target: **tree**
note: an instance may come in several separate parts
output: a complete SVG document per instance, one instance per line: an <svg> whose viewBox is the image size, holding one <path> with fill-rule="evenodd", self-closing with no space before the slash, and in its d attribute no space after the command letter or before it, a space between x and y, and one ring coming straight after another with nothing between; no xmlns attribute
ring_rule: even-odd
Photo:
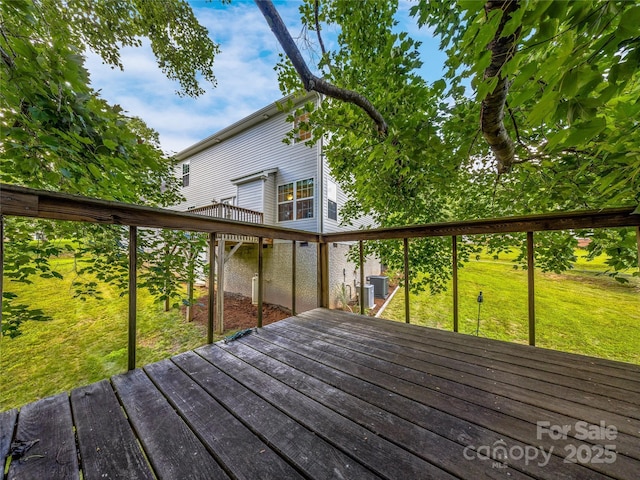
<svg viewBox="0 0 640 480"><path fill-rule="evenodd" d="M322 54L316 70L322 71L324 81L341 89L357 91L370 101L388 124L387 136L372 126L370 113L335 96L325 99L303 127L313 129L314 138L329 138L325 151L334 175L354 200L342 213L347 220L368 213L382 226L588 208L638 204L640 188L640 101L640 39L637 28L640 7L632 2L614 1L555 2L529 1L419 2L410 9L419 26L433 28L448 56L446 77L429 85L419 77L420 45L394 27L398 1L307 0L301 10L304 27L318 36ZM423 239L411 247L423 253L414 259L414 269L430 274L433 288L442 288L449 269L436 259L448 253L448 244ZM573 252L569 247L572 233L537 235L546 246L537 252L538 264L551 271L566 268ZM284 93L293 93L314 86L295 77L300 67L284 59L279 65L279 76ZM621 231L617 243L627 245L612 264L615 268L629 267L637 254L629 247L629 232ZM336 49L327 52L320 35L327 26L338 31ZM373 245L400 267L398 247ZM485 242L492 250L506 248L504 241L486 238Z"/></svg>
<svg viewBox="0 0 640 480"><path fill-rule="evenodd" d="M209 39L207 30L199 24L188 4L180 0L101 2L86 0L13 0L0 3L0 181L43 189L82 194L86 196L159 206L176 204L180 196L174 173L174 159L166 157L160 149L157 134L139 119L127 117L120 107L108 105L91 87L89 75L84 66L83 52L87 47L99 54L106 63L121 68L119 47L140 45L144 37L149 40L160 67L167 76L180 84L179 94L196 96L204 92L199 79L215 84L211 66L219 47ZM122 283L126 270L121 263L127 243L120 227L87 226L27 221L12 218L4 220L7 242L5 275L13 281L29 282L32 275L60 277L48 260L66 248L55 243L56 238L74 239L78 245L77 256L92 253L90 264L79 264L78 273L93 272L103 280ZM3 313L2 332L14 336L19 334L19 324L28 319L45 319L42 312L29 309L13 292L5 291L2 298ZM76 295L99 295L95 281L76 281Z"/></svg>

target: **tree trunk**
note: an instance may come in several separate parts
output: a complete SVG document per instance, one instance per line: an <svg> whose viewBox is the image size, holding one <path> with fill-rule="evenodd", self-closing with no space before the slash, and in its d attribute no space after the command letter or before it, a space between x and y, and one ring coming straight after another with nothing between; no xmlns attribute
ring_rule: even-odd
<svg viewBox="0 0 640 480"><path fill-rule="evenodd" d="M504 125L504 113L509 84L509 80L501 75L502 68L513 56L517 47L515 43L520 33L520 27L510 36L501 38L502 31L511 14L520 7L518 0L490 0L485 5L485 10L488 16L493 11L499 9L503 11L499 26L494 37L487 47L491 52L491 62L484 72L484 80L498 77L498 82L494 90L488 94L482 102L481 109L481 128L483 135L496 157L498 164L498 174L509 173L515 158L515 149L514 144Z"/></svg>

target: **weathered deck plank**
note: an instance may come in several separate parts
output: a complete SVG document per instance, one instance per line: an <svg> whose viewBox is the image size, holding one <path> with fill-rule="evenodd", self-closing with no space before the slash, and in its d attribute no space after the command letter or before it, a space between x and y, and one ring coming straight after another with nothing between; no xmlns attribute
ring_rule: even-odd
<svg viewBox="0 0 640 480"><path fill-rule="evenodd" d="M501 411L505 404L496 396L482 405L472 404L448 395L461 386L455 384L448 387L436 387L439 391L433 392L418 384L430 374L422 372L412 372L382 360L373 358L303 335L296 335L289 332L279 334L272 329L252 338L243 339L242 342L278 358L289 357L292 365L305 372L305 360L259 345L265 341L269 341L292 351L299 352L316 362L328 365L324 378L335 387L350 392L419 424L424 421L424 427L434 429L442 435L449 433L451 439L465 445L490 445L503 441L513 446L537 445L555 453L544 469L555 468L557 478L600 478L579 465L563 465L566 441L554 441L548 438L537 439L535 422L521 421ZM638 439L618 437L618 452L638 456ZM615 470L632 475L638 467L638 462L619 455ZM523 458L511 464L533 475L541 475L535 464L526 465ZM576 419L550 417L547 412L540 420L552 419L555 424L575 424ZM595 464L591 467L600 473L611 474L614 467L608 464ZM478 393L465 389L465 393L457 393L458 398L467 396L477 401ZM384 386L384 391L378 392L371 385ZM417 383L411 383L404 379L413 375ZM390 392L405 396L389 399ZM349 373L353 376L341 378L340 372ZM370 385L361 385L363 381L370 382ZM277 326L284 329L284 323ZM457 436L455 432L465 432Z"/></svg>
<svg viewBox="0 0 640 480"><path fill-rule="evenodd" d="M394 343L423 351L449 359L463 361L467 364L490 370L499 369L502 374L514 374L528 379L532 382L539 380L568 387L574 390L579 390L578 394L593 393L593 389L602 385L608 385L607 396L625 401L640 402L640 383L629 378L618 378L614 376L594 373L584 373L577 372L569 365L553 365L549 367L545 361L526 361L518 360L518 356L494 354L486 349L479 350L471 346L447 344L439 339L434 339L424 335L417 335L412 332L398 331L396 325L384 325L379 323L366 325L360 325L352 323L344 327L350 331L368 333L377 331L395 339ZM640 412L634 413L640 418ZM530 347L523 346L526 351ZM567 392L561 392L562 397Z"/></svg>
<svg viewBox="0 0 640 480"><path fill-rule="evenodd" d="M24 454L21 458L11 462L7 479L79 479L79 472L69 399L66 393L55 395L24 406L19 413L17 430L14 441L35 442Z"/></svg>
<svg viewBox="0 0 640 480"><path fill-rule="evenodd" d="M461 463L464 446L390 412L372 403L369 397L365 400L355 397L316 378L321 376L321 366L306 363L308 368L304 368L305 359L288 355L284 350L280 352L285 360L291 361L286 365L269 357L277 353L272 350L268 354L261 354L260 349L254 350L247 345L254 347L262 341L255 336L246 342L240 342L225 348L244 361L258 368L343 416L352 420L371 431L371 433L390 440L417 456L448 471L457 476L467 474L479 478L502 478L505 474L477 463L468 465ZM511 478L531 478L511 469L509 473ZM295 364L296 368L290 367Z"/></svg>
<svg viewBox="0 0 640 480"><path fill-rule="evenodd" d="M171 480L181 478L188 478L208 480L229 478L195 435L177 414L165 398L156 388L142 370L137 369L121 375L115 376L112 380L128 416L134 427L157 476L161 479Z"/></svg>
<svg viewBox="0 0 640 480"><path fill-rule="evenodd" d="M604 386L594 386L594 391L590 394L565 387L551 382L542 382L529 378L524 370L520 376L468 363L463 360L448 358L431 353L428 348L418 343L396 338L392 335L385 335L384 330L376 329L366 330L353 328L345 323L326 330L325 326L321 327L321 331L339 339L343 342L356 339L368 348L373 347L383 352L383 357L392 354L398 355L396 362L458 383L473 386L491 393L498 394L537 407L570 416L577 415L590 422L596 424L601 421L617 425L626 432L631 434L640 431L640 420L635 418L638 414L637 405L624 401L612 402L613 398L605 396L608 389ZM306 325L314 330L318 328L312 321Z"/></svg>
<svg viewBox="0 0 640 480"><path fill-rule="evenodd" d="M152 480L154 477L108 380L104 380L75 390L71 392L71 402L84 478L99 478L139 480Z"/></svg>
<svg viewBox="0 0 640 480"><path fill-rule="evenodd" d="M247 389L233 378L193 352L187 352L172 358L173 362L177 364L211 395L251 429L306 475L311 478L321 479L326 478L362 479L364 480L381 478L362 465L293 419L255 393Z"/></svg>
<svg viewBox="0 0 640 480"><path fill-rule="evenodd" d="M169 359L155 364L148 365L145 369L153 381L212 452L230 471L234 478L250 480L262 477L267 478L283 478L295 480L304 478L267 445L219 404Z"/></svg>
<svg viewBox="0 0 640 480"><path fill-rule="evenodd" d="M17 409L13 409L0 413L0 480L4 480L4 469L7 456L8 456L17 418Z"/></svg>
<svg viewBox="0 0 640 480"><path fill-rule="evenodd" d="M114 478L360 479L435 478L497 478L555 480L637 479L640 471L640 366L589 358L322 309L317 309L266 327L233 343L210 345L71 392L71 397L61 394L0 415L0 462L12 452L11 440L37 440L23 460L12 460L7 478L80 478L87 480ZM601 422L617 427L614 437L581 438L578 423L597 430ZM539 433L537 422L568 429L566 437ZM570 464L564 462L571 453L567 448L581 449Z"/></svg>
<svg viewBox="0 0 640 480"><path fill-rule="evenodd" d="M343 451L351 453L358 461L379 474L388 478L435 478L440 479L455 478L443 470L434 466L392 443L361 427L351 420L343 417L328 408L264 373L248 365L218 346L197 348L196 352L225 371L232 371L235 379L273 404L278 405L280 409L324 438L329 440Z"/></svg>

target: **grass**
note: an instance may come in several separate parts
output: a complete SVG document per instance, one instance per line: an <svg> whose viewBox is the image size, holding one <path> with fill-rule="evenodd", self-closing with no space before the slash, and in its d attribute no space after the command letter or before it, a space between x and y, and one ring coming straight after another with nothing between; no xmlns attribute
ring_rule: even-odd
<svg viewBox="0 0 640 480"><path fill-rule="evenodd" d="M592 273L606 269L602 260L592 264L579 259L575 270L561 275L535 272L536 346L639 364L640 364L640 283L636 278L623 285L608 277ZM459 332L476 335L478 312L477 298L479 291L483 291L484 301L481 306L479 336L528 344L527 271L514 270L508 255L501 255L500 260L488 260L485 254L480 261L473 260L459 270ZM433 296L428 293L410 296L411 319L412 323L443 329L452 330L452 298L450 287L447 292ZM404 322L404 290L401 289L383 313L383 317Z"/></svg>
<svg viewBox="0 0 640 480"><path fill-rule="evenodd" d="M104 301L92 300L82 301L72 298L72 258L54 259L58 271L66 274L64 280L52 279L39 279L31 285L4 283L7 290L18 292L35 308L42 308L54 320L43 322L27 322L22 325L22 335L14 339L6 337L0 341L0 411L24 404L34 400L96 381L127 370L127 338L128 298L119 296L116 290L107 286L103 287ZM177 310L164 312L160 304L155 304L144 289L138 292L137 329L137 365L142 365L165 358L174 353L188 350L206 343L206 330L202 325L185 322Z"/></svg>

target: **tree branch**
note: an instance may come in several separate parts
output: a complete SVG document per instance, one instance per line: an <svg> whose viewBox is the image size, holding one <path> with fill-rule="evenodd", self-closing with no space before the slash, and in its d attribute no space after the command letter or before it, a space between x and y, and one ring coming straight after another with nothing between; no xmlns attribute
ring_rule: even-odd
<svg viewBox="0 0 640 480"><path fill-rule="evenodd" d="M317 36L321 50L322 55L324 56L326 55L326 51L324 43L322 39L320 28L319 17L319 0L314 0L314 19Z"/></svg>
<svg viewBox="0 0 640 480"><path fill-rule="evenodd" d="M518 0L489 0L484 6L488 16L494 10L502 9L502 15L499 26L488 48L491 52L491 62L484 72L484 80L497 77L498 81L494 90L483 99L481 107L481 128L485 139L488 143L497 159L499 174L510 172L515 156L515 146L504 125L504 110L510 82L501 74L502 67L513 57L516 47L515 42L520 32L520 27L512 35L501 37L502 31L511 14L520 7Z"/></svg>
<svg viewBox="0 0 640 480"><path fill-rule="evenodd" d="M384 118L367 98L357 92L338 87L311 73L305 61L278 13L271 0L254 0L286 54L292 63L303 83L304 87L307 91L314 91L355 105L363 109L376 124L379 135L387 136L388 126Z"/></svg>

